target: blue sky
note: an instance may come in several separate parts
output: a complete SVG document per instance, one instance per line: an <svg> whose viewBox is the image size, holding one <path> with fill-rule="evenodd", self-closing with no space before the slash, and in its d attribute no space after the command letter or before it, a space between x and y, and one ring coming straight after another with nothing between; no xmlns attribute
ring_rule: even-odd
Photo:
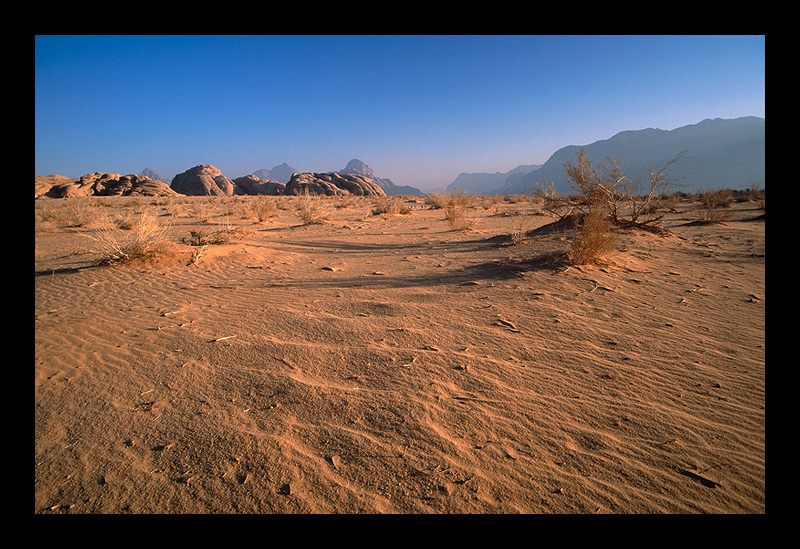
<svg viewBox="0 0 800 549"><path fill-rule="evenodd" d="M132 174L149 167L170 178L200 163L213 164L231 179L286 162L300 171L337 171L354 157L366 163L380 176L425 190L445 187L462 172L506 172L521 164L542 164L562 146L588 144L626 130L657 128L669 130L708 118L765 117L765 36L749 36L136 36L35 36L35 175L59 174L75 178L96 171Z"/></svg>

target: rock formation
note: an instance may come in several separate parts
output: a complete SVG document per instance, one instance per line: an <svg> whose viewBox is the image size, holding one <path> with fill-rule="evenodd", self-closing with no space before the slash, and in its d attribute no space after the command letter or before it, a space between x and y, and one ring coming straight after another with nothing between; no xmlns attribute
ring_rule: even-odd
<svg viewBox="0 0 800 549"><path fill-rule="evenodd" d="M35 178L36 198L43 196L54 198L62 198L96 196L173 196L178 194L165 183L136 175L124 175L109 173L97 172L83 176L77 180L71 179L61 176L51 176L40 178Z"/></svg>
<svg viewBox="0 0 800 549"><path fill-rule="evenodd" d="M254 175L248 175L234 179L235 189L235 194L240 195L283 195L286 184L277 182L270 180L264 180Z"/></svg>
<svg viewBox="0 0 800 549"><path fill-rule="evenodd" d="M384 190L370 179L359 175L334 173L311 173L293 174L285 189L284 194L289 195L301 195L305 194L314 195L339 196L345 195L366 196L386 196Z"/></svg>
<svg viewBox="0 0 800 549"><path fill-rule="evenodd" d="M174 177L171 184L172 189L181 194L191 196L232 196L235 192L235 183L220 173L219 169L211 165L205 164L200 164Z"/></svg>

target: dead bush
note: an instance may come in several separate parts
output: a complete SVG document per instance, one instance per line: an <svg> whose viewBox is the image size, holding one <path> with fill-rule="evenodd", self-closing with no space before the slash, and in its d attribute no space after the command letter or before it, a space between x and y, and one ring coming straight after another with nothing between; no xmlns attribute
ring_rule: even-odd
<svg viewBox="0 0 800 549"><path fill-rule="evenodd" d="M567 180L571 187L577 191L576 195L566 197L556 192L552 183L536 192L543 199L544 209L562 219L577 213L584 216L599 208L605 209L612 223L659 232L656 226L663 216L661 212L666 202L661 199L666 196L668 185L675 180L667 176L667 169L681 159L684 153L680 153L661 168L648 167L649 179L645 182L634 183L624 173L621 163L609 156L602 166L593 166L591 161L586 157L585 148L578 151L576 163L568 162L564 167Z"/></svg>

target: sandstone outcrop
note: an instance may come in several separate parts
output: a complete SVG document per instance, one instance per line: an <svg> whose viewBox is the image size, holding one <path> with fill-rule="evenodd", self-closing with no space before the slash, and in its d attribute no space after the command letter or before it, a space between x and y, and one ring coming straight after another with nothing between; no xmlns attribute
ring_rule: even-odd
<svg viewBox="0 0 800 549"><path fill-rule="evenodd" d="M219 169L214 166L206 164L200 164L174 177L171 184L172 189L181 194L189 196L230 196L235 194L235 186L234 182L222 174Z"/></svg>
<svg viewBox="0 0 800 549"><path fill-rule="evenodd" d="M377 184L370 179L359 175L349 174L343 174L335 173L307 173L293 174L285 189L284 194L289 195L307 195L343 196L349 195L362 196L386 196L384 190Z"/></svg>
<svg viewBox="0 0 800 549"><path fill-rule="evenodd" d="M124 175L109 173L96 172L91 174L87 174L76 180L60 176L35 177L35 186L36 198L43 196L54 198L63 198L97 196L174 196L178 194L165 183L136 175Z"/></svg>
<svg viewBox="0 0 800 549"><path fill-rule="evenodd" d="M286 184L268 180L261 179L255 175L248 175L234 179L235 189L235 194L240 195L270 195L274 196L283 194L286 186Z"/></svg>

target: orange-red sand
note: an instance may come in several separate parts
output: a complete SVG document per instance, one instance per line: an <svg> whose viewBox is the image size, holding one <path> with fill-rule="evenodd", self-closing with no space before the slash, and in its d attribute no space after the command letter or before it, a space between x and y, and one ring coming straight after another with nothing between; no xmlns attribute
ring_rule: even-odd
<svg viewBox="0 0 800 549"><path fill-rule="evenodd" d="M365 199L326 199L327 222L303 226L291 198L274 199L282 207L264 224L236 215L242 199L83 199L95 212L134 219L148 210L166 225L180 255L158 261L99 266L91 237L101 233L97 226L65 227L53 222L37 223L35 241L35 513L765 513L765 220L757 202L736 203L728 223L711 225L693 224L699 204L684 202L663 220L669 236L620 230L617 248L602 265L566 268L545 258L572 238L571 229L534 231L552 221L533 200L470 207L471 230L452 230L442 212L412 199L408 215L371 215L373 202ZM181 242L193 230L208 231L240 229L227 243L209 245L191 266L187 258L200 249ZM514 212L531 213L528 237L523 244L507 246ZM65 207L75 200L37 200L35 209ZM205 222L192 213L201 200L211 209Z"/></svg>

